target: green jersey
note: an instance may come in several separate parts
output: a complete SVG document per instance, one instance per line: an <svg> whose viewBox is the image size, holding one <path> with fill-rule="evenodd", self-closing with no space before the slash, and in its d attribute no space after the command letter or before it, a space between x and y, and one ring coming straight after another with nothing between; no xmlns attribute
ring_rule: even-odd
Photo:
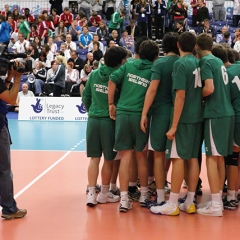
<svg viewBox="0 0 240 240"><path fill-rule="evenodd" d="M214 88L214 92L210 95L205 98L204 118L217 118L230 116L234 116L234 111L231 104L230 93L230 87L228 83L228 76L225 68L222 61L218 58L212 55L213 54L208 54L201 59L199 63L202 82L208 79L213 79Z"/></svg>
<svg viewBox="0 0 240 240"><path fill-rule="evenodd" d="M19 32L23 34L25 39L26 39L28 34L30 34L31 30L29 24L26 20L23 20L20 24L19 28Z"/></svg>
<svg viewBox="0 0 240 240"><path fill-rule="evenodd" d="M85 106L88 112L89 117L109 117L108 96L108 86L109 76L117 69L109 67L105 65L101 65L101 67L96 70L93 71L90 76L86 84L82 94L82 99Z"/></svg>
<svg viewBox="0 0 240 240"><path fill-rule="evenodd" d="M235 114L236 117L235 120L236 123L240 123L240 75L239 66L236 64L234 64L227 67L227 71L229 79L230 88L231 96L231 101Z"/></svg>
<svg viewBox="0 0 240 240"><path fill-rule="evenodd" d="M133 61L127 62L118 69L118 70L111 74L110 80L116 84L122 84L121 88L120 97L117 104L117 114L124 113L136 115L141 115L145 97L145 95L150 83L151 74L151 70L153 63L148 60L137 59Z"/></svg>
<svg viewBox="0 0 240 240"><path fill-rule="evenodd" d="M120 13L118 10L117 12L116 12L111 15L111 19L109 23L108 28L113 29L119 29L119 27L121 31L123 31L124 25L124 18L121 18Z"/></svg>
<svg viewBox="0 0 240 240"><path fill-rule="evenodd" d="M175 102L176 90L185 90L185 99L183 108L180 119L179 118L179 123L197 123L203 121L202 110L202 85L199 70L199 60L191 54L186 55L175 62L173 66L173 72L172 76L173 80L173 98Z"/></svg>
<svg viewBox="0 0 240 240"><path fill-rule="evenodd" d="M167 56L165 57L157 59L153 65L151 72L152 73L151 77L151 81L155 80L160 81L154 101L152 107L154 110L161 111L161 113L164 113L164 110L172 107L172 71L173 65L179 58L179 56Z"/></svg>

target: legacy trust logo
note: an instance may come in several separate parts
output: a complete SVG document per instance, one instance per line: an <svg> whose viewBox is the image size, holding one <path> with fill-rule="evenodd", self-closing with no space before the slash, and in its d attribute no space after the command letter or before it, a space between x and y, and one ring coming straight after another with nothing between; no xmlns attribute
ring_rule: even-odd
<svg viewBox="0 0 240 240"><path fill-rule="evenodd" d="M44 105L40 104L41 99L36 98L36 103L34 106L33 104L31 105L33 109L33 110L35 113L39 113L42 112L43 108L43 106Z"/></svg>
<svg viewBox="0 0 240 240"><path fill-rule="evenodd" d="M78 110L81 114L85 114L86 113L86 109L83 103L81 105L77 105L75 106L79 109Z"/></svg>

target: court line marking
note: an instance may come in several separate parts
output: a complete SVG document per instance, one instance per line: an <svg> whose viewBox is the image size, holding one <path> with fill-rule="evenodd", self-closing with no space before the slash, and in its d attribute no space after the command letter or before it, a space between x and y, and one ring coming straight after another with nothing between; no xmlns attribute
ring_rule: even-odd
<svg viewBox="0 0 240 240"><path fill-rule="evenodd" d="M35 149L37 150L32 149L34 150L31 150L27 149L29 150L19 149L11 149L11 151L21 151L28 152L32 151L37 152L35 151L49 152L65 152L68 150L41 150ZM73 152L84 152L84 153L87 151L76 150Z"/></svg>
<svg viewBox="0 0 240 240"><path fill-rule="evenodd" d="M73 151L69 151L67 152L60 158L44 171L33 180L26 186L21 190L14 196L15 199L19 197L21 195L35 183L47 173L63 160Z"/></svg>

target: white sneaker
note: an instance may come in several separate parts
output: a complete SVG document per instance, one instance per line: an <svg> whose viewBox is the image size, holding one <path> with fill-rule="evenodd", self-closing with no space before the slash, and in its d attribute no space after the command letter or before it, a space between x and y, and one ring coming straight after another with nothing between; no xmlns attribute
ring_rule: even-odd
<svg viewBox="0 0 240 240"><path fill-rule="evenodd" d="M183 204L182 202L179 206L180 210L190 214L196 213L196 208L194 203L188 204L187 205L185 202Z"/></svg>
<svg viewBox="0 0 240 240"><path fill-rule="evenodd" d="M88 193L87 196L87 201L86 205L93 207L93 206L97 205L96 194L96 193L91 194L93 193Z"/></svg>
<svg viewBox="0 0 240 240"><path fill-rule="evenodd" d="M166 202L166 203L160 206L152 206L150 209L151 212L155 214L160 214L164 215L175 216L179 215L180 211L179 212L179 208L178 206L173 204L173 205L168 202Z"/></svg>
<svg viewBox="0 0 240 240"><path fill-rule="evenodd" d="M132 209L132 201L128 199L129 200L121 200L120 202L119 211L122 212L126 212L131 209Z"/></svg>
<svg viewBox="0 0 240 240"><path fill-rule="evenodd" d="M212 201L208 201L208 202L198 204L197 207L198 208L204 208L208 206L211 202ZM224 211L223 201L221 201L222 211Z"/></svg>
<svg viewBox="0 0 240 240"><path fill-rule="evenodd" d="M109 192L106 194L102 194L104 193L100 192L97 197L97 202L99 203L103 203L101 204L109 202L111 203L118 202L120 199L120 197L116 195L112 194L114 193Z"/></svg>
<svg viewBox="0 0 240 240"><path fill-rule="evenodd" d="M205 207L197 209L197 213L202 215L211 216L219 216L219 217L223 216L221 203L210 201L208 205Z"/></svg>
<svg viewBox="0 0 240 240"><path fill-rule="evenodd" d="M148 199L148 195L141 195L139 199L139 203L141 207L146 207L147 205Z"/></svg>

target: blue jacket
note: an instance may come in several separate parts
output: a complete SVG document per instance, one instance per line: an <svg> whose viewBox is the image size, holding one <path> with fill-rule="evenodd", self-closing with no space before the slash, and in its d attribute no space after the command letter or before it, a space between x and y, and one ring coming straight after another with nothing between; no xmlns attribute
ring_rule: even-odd
<svg viewBox="0 0 240 240"><path fill-rule="evenodd" d="M161 5L158 1L154 1L153 4L154 12L154 16L157 15L161 15L165 16L166 14L166 4L164 0L162 0L162 4Z"/></svg>
<svg viewBox="0 0 240 240"><path fill-rule="evenodd" d="M0 43L7 42L11 41L10 40L10 34L12 30L12 29L9 23L7 22L2 22L0 25L1 25L0 28Z"/></svg>

